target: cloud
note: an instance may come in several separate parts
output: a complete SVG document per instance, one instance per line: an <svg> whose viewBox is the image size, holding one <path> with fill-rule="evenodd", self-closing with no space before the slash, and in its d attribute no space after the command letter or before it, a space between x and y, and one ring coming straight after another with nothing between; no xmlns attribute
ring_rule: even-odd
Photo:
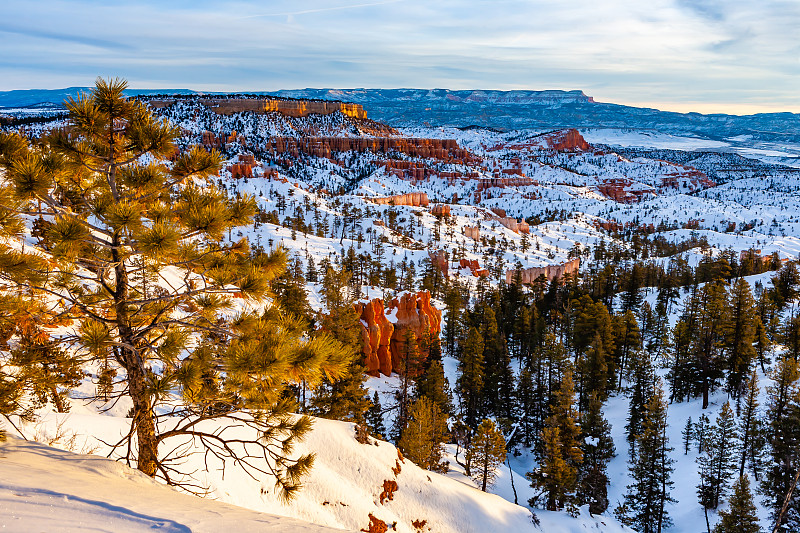
<svg viewBox="0 0 800 533"><path fill-rule="evenodd" d="M113 4L88 0L40 0L34 13L27 1L6 0L0 30L14 37L0 40L0 90L39 86L89 85L97 74L128 77L132 86L161 88L182 87L211 90L262 90L303 87L418 87L532 89L582 89L607 102L697 102L763 105L800 111L800 102L795 94L800 65L800 42L795 35L800 23L800 4L794 0L763 0L757 5L745 0L652 0L646 4L635 0L573 0L567 4L536 0L428 0L341 1L338 5L326 0L273 0L267 13L261 3L245 0L223 3L200 0L169 2L121 0Z"/></svg>

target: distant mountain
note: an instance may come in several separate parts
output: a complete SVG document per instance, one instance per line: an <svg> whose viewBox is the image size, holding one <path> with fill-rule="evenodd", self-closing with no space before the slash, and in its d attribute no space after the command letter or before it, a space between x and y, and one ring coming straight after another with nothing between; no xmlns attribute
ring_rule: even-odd
<svg viewBox="0 0 800 533"><path fill-rule="evenodd" d="M343 100L363 105L371 118L396 127L427 125L432 127L445 126L464 128L477 126L502 130L523 129L544 130L562 128L626 128L657 131L677 135L700 136L713 139L725 139L738 136L749 136L750 140L789 143L800 143L800 114L786 113L769 113L741 116L720 114L678 113L599 102L579 90L522 91L422 89L329 89L301 89L254 93L304 99ZM60 104L65 99L89 88L73 87L59 90L23 90L0 92L0 107L16 107L48 102ZM129 95L150 94L200 94L187 89L129 90Z"/></svg>
<svg viewBox="0 0 800 533"><path fill-rule="evenodd" d="M277 91L269 94L288 97L344 100L362 104L371 118L399 127L420 125L464 127L477 126L508 130L514 129L597 128L618 128L649 129L677 135L698 135L714 139L722 139L740 135L750 135L755 140L789 142L800 142L800 114L786 113L770 113L741 116L720 114L678 113L599 102L579 91L498 91L486 90L454 91L442 89L301 89Z"/></svg>
<svg viewBox="0 0 800 533"><path fill-rule="evenodd" d="M46 103L62 105L65 100L70 97L76 97L82 92L88 92L94 88L88 87L70 87L62 89L38 89L22 90L0 91L0 107L27 107ZM197 92L187 89L132 89L125 92L132 96L151 94L194 94Z"/></svg>

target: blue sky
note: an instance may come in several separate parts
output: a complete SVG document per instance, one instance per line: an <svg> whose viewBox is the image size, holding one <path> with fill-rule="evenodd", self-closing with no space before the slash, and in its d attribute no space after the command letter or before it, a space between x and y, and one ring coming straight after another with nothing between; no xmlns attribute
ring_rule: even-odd
<svg viewBox="0 0 800 533"><path fill-rule="evenodd" d="M135 88L188 88L200 90L265 90L316 87L495 89L580 89L602 101L683 111L746 113L764 111L800 111L800 0L361 0L309 0L246 2L175 1L4 0L0 20L0 90L91 85L96 75L125 77Z"/></svg>

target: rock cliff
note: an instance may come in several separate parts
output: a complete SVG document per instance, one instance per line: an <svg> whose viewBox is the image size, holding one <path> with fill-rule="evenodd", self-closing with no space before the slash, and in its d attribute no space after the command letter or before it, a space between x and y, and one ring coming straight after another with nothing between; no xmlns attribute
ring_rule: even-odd
<svg viewBox="0 0 800 533"><path fill-rule="evenodd" d="M379 299L356 304L356 310L360 313L362 332L364 363L369 374L375 376L380 374L389 375L393 372L401 372L404 365L403 357L406 352L406 341L409 331L418 340L428 335L438 338L441 328L441 312L431 304L431 297L427 290L416 293L405 293L398 299L393 299L388 309L384 309L383 301ZM388 320L387 315L396 310L394 325Z"/></svg>
<svg viewBox="0 0 800 533"><path fill-rule="evenodd" d="M533 267L521 270L521 279L523 284L531 284L542 275L549 281L556 279L561 279L568 274L578 273L580 265L580 259L576 258L560 265L549 265L542 267ZM517 270L512 268L506 272L506 283L510 285L514 280Z"/></svg>

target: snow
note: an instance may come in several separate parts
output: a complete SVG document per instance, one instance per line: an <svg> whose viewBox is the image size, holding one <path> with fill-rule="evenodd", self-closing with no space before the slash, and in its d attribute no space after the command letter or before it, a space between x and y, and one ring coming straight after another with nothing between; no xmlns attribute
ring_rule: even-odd
<svg viewBox="0 0 800 533"><path fill-rule="evenodd" d="M214 533L231 529L235 525L237 532L306 533L322 533L336 530L294 519L261 513L221 502L180 493L154 481L142 473L117 462L98 456L77 454L11 436L8 442L0 446L0 530L11 532L58 531L63 533L94 532L130 533L156 530L168 533Z"/></svg>

